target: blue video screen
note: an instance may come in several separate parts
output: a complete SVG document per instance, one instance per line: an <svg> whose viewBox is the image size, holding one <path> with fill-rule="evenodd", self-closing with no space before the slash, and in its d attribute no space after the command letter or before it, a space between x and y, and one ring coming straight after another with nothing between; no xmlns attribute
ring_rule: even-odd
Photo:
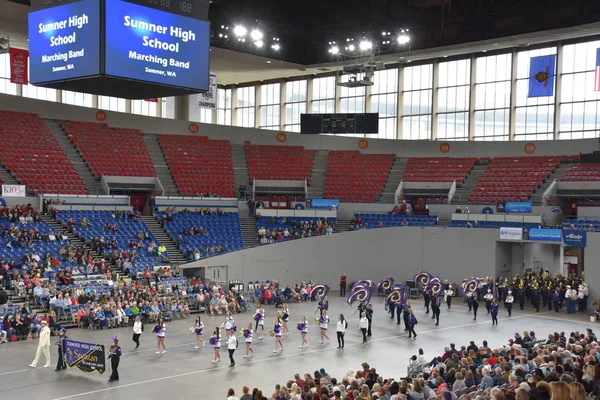
<svg viewBox="0 0 600 400"><path fill-rule="evenodd" d="M28 16L28 26L30 61L30 81L34 84L71 79L100 74L100 0L82 0L77 2L38 11L30 12Z"/></svg>
<svg viewBox="0 0 600 400"><path fill-rule="evenodd" d="M113 76L197 90L207 90L209 83L209 60L210 26L208 22L181 16L119 0L106 0L105 61L105 74Z"/></svg>

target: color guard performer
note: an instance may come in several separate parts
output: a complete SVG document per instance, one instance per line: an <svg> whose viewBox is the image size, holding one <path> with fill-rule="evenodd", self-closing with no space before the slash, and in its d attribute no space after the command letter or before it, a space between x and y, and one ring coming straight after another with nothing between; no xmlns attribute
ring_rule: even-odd
<svg viewBox="0 0 600 400"><path fill-rule="evenodd" d="M414 328L418 322L417 321L416 317L412 309L408 309L408 328L409 334L408 338L412 338L414 334L414 339L416 339L417 335L414 329Z"/></svg>
<svg viewBox="0 0 600 400"><path fill-rule="evenodd" d="M477 294L473 293L472 299L471 304L472 302L472 308L474 316L474 319L472 320L476 321L478 308L479 306Z"/></svg>
<svg viewBox="0 0 600 400"><path fill-rule="evenodd" d="M432 307L432 312L433 314L432 319L436 319L435 327L439 325L439 320L441 309L440 311L441 305L441 300L439 296L437 296L433 298L433 299L431 307Z"/></svg>

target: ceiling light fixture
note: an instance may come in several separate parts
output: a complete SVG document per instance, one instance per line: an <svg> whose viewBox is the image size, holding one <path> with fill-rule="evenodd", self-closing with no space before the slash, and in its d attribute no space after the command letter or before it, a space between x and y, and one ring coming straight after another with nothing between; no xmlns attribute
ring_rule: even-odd
<svg viewBox="0 0 600 400"><path fill-rule="evenodd" d="M410 38L411 37L406 34L403 33L398 36L397 40L400 45L404 45L410 42Z"/></svg>
<svg viewBox="0 0 600 400"><path fill-rule="evenodd" d="M278 44L275 44L271 45L271 48L276 51L279 51L280 49L280 45Z"/></svg>
<svg viewBox="0 0 600 400"><path fill-rule="evenodd" d="M264 43L263 44L262 40L256 40L258 41L254 41L256 42L254 43L256 47L260 48L262 47Z"/></svg>
<svg viewBox="0 0 600 400"><path fill-rule="evenodd" d="M367 40L364 40L359 43L359 49L362 51L367 51L371 49L372 49L372 44L371 42Z"/></svg>
<svg viewBox="0 0 600 400"><path fill-rule="evenodd" d="M236 25L234 29L234 34L239 37L244 37L247 33L247 29L244 27L240 25Z"/></svg>
<svg viewBox="0 0 600 400"><path fill-rule="evenodd" d="M258 41L262 39L263 37L263 33L257 29L255 29L251 31L250 35L253 40Z"/></svg>
<svg viewBox="0 0 600 400"><path fill-rule="evenodd" d="M352 43L349 47L348 45L348 50L350 51L354 51L355 49L355 47Z"/></svg>
<svg viewBox="0 0 600 400"><path fill-rule="evenodd" d="M338 54L339 52L339 48L337 46L333 46L329 49L329 53L333 54L334 55Z"/></svg>

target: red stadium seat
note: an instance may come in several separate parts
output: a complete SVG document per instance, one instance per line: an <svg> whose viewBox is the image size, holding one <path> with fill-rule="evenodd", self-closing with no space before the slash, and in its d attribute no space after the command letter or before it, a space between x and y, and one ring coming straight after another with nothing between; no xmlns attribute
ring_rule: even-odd
<svg viewBox="0 0 600 400"><path fill-rule="evenodd" d="M0 161L22 184L26 185L28 190L50 194L58 193L63 194L87 194L88 190L64 152L44 122L37 114L6 111L0 111L0 133L2 140L2 146L0 146Z"/></svg>
<svg viewBox="0 0 600 400"><path fill-rule="evenodd" d="M159 141L175 182L181 194L185 196L194 196L198 194L204 194L211 192L222 197L235 197L236 192L230 146L230 142L226 140L212 140L202 136L176 135L164 135L158 135Z"/></svg>
<svg viewBox="0 0 600 400"><path fill-rule="evenodd" d="M410 158L407 164L402 180L406 182L453 182L462 183L477 159L475 158L454 158L439 157L435 158Z"/></svg>
<svg viewBox="0 0 600 400"><path fill-rule="evenodd" d="M249 176L251 180L255 179L270 180L309 180L311 174L314 152L313 150L306 150L301 146L267 145L255 145L247 142L245 147L246 152Z"/></svg>
<svg viewBox="0 0 600 400"><path fill-rule="evenodd" d="M575 164L561 179L561 181L581 182L588 181L600 181L600 164Z"/></svg>
<svg viewBox="0 0 600 400"><path fill-rule="evenodd" d="M61 125L68 135L75 146L90 168L93 174L98 177L107 176L152 177L156 176L155 170L141 133L139 129L111 128L103 123L97 123L74 121L61 121Z"/></svg>

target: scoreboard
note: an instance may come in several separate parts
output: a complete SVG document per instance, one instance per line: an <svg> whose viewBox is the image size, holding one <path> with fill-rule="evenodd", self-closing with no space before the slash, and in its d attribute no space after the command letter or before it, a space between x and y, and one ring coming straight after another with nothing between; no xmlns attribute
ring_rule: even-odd
<svg viewBox="0 0 600 400"><path fill-rule="evenodd" d="M324 133L337 134L342 134L346 133L355 134L377 134L379 118L378 113L339 113L335 114L301 114L301 134L320 134Z"/></svg>

